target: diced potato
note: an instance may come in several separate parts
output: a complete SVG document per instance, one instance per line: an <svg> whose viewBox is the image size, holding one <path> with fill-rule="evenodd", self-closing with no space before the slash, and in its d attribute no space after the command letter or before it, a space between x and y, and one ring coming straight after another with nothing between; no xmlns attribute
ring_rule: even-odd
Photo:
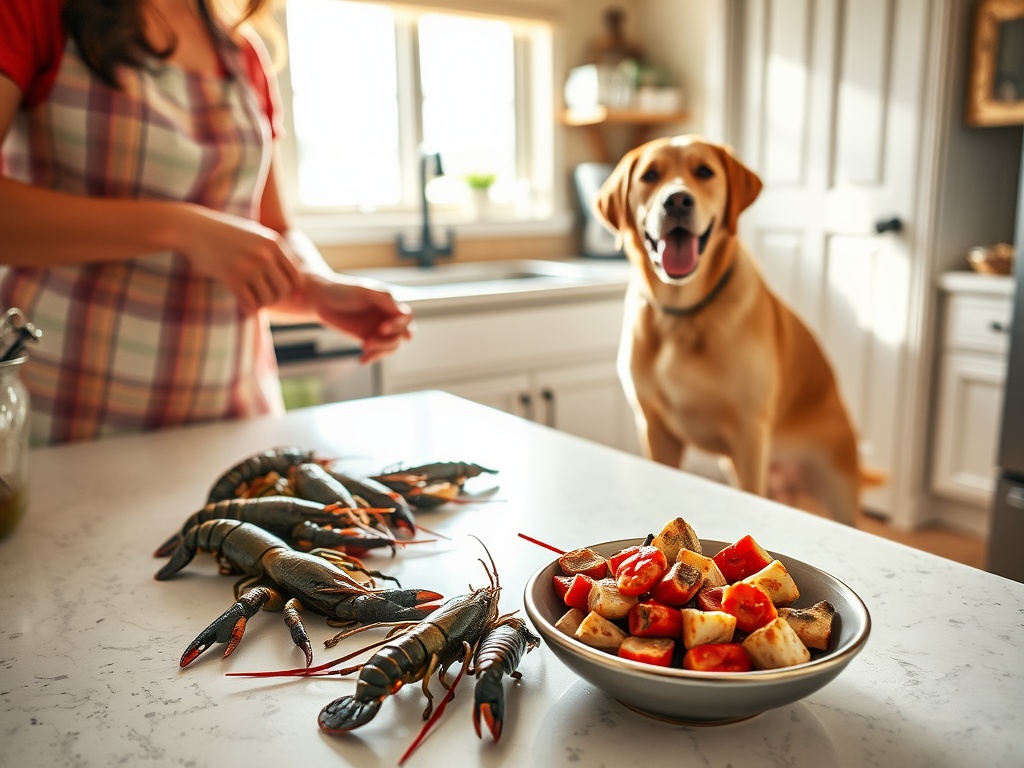
<svg viewBox="0 0 1024 768"><path fill-rule="evenodd" d="M697 552L684 548L679 550L676 561L695 567L703 574L703 586L724 586L728 583L714 560Z"/></svg>
<svg viewBox="0 0 1024 768"><path fill-rule="evenodd" d="M742 644L751 657L755 668L764 670L787 667L810 661L810 653L796 633L784 619L776 618L775 620L750 634Z"/></svg>
<svg viewBox="0 0 1024 768"><path fill-rule="evenodd" d="M595 582L589 593L588 600L588 610L594 612L609 620L624 619L629 613L630 609L638 602L638 598L634 596L626 596L621 593L615 580L611 578L605 578Z"/></svg>
<svg viewBox="0 0 1024 768"><path fill-rule="evenodd" d="M782 562L776 559L756 573L741 581L760 587L770 598L774 606L781 606L788 605L800 597L799 589Z"/></svg>
<svg viewBox="0 0 1024 768"><path fill-rule="evenodd" d="M559 564L564 574L570 576L578 573L582 573L594 579L602 578L608 575L607 560L591 549L583 547L563 554L559 559Z"/></svg>
<svg viewBox="0 0 1024 768"><path fill-rule="evenodd" d="M567 635L574 636L577 630L587 614L586 612L577 608L572 608L560 617L555 623L555 628Z"/></svg>
<svg viewBox="0 0 1024 768"><path fill-rule="evenodd" d="M701 546L699 538L693 529L683 518L677 517L667 523L653 539L652 544L663 552L670 563L676 560L679 550L684 548L701 554Z"/></svg>
<svg viewBox="0 0 1024 768"><path fill-rule="evenodd" d="M681 609L682 619L682 642L687 650L698 645L713 643L732 643L736 625L736 616L720 611L705 611L687 608Z"/></svg>
<svg viewBox="0 0 1024 768"><path fill-rule="evenodd" d="M818 650L827 650L831 635L835 609L828 601L821 601L810 607L802 609L788 608L779 608L779 616L784 619L794 630L806 647Z"/></svg>
<svg viewBox="0 0 1024 768"><path fill-rule="evenodd" d="M616 653L628 634L610 621L595 612L591 612L583 620L575 633L575 638L592 647L603 650L607 650Z"/></svg>

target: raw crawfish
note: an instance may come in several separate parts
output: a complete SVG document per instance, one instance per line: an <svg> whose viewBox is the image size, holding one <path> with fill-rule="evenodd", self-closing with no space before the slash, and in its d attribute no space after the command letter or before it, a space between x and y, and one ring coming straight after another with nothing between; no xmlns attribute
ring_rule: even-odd
<svg viewBox="0 0 1024 768"><path fill-rule="evenodd" d="M330 505L289 496L261 496L256 498L228 499L207 505L186 520L180 532L173 535L153 553L158 557L170 555L179 544L187 531L194 526L212 519L233 519L254 524L280 537L292 546L306 551L316 548L329 548L351 553L389 546L394 553L396 541L389 535L367 524L362 515L369 512L387 512L391 510L361 510Z"/></svg>
<svg viewBox="0 0 1024 768"><path fill-rule="evenodd" d="M395 693L404 685L420 681L428 703L422 716L427 723L400 762L404 761L418 745L454 695L454 688L475 657L478 678L474 722L479 735L479 719L484 719L496 742L502 731L504 712L502 676L508 674L518 679L517 666L523 655L539 644L540 639L527 629L525 623L511 614L499 615L498 606L501 589L492 559L490 569L484 564L490 585L450 599L434 612L395 638L389 638L314 668L276 672L235 673L231 675L260 677L342 675L359 672L355 693L332 701L318 715L319 728L331 734L340 734L362 726L374 718L386 697ZM434 713L434 699L428 684L435 671L448 692ZM338 670L332 668L377 646L384 646L364 663ZM457 661L462 661L459 674L450 686L445 678L448 668ZM337 636L333 641L373 627L366 626Z"/></svg>
<svg viewBox="0 0 1024 768"><path fill-rule="evenodd" d="M313 461L314 455L312 451L306 451L294 446L269 449L244 459L219 477L208 494L207 504L235 497L239 486L250 483L255 479L271 473L284 476L292 466Z"/></svg>
<svg viewBox="0 0 1024 768"><path fill-rule="evenodd" d="M236 520L212 519L190 528L171 558L155 575L158 580L168 579L188 564L198 551L212 552L236 570L249 575L235 585L236 603L204 630L187 648L180 663L183 668L204 652L214 641L229 643L224 655L230 654L241 639L246 620L262 608L271 609L286 606L288 598L297 599L285 617L292 629L293 640L304 652L308 665L311 661L311 651L298 615L299 606L306 606L327 617L329 622L341 625L388 624L421 620L435 608L422 604L441 598L436 592L412 589L373 589L357 581L336 564L346 559L338 553L321 549L308 553L294 551L279 538L257 526Z"/></svg>
<svg viewBox="0 0 1024 768"><path fill-rule="evenodd" d="M477 736L481 737L480 720L484 720L495 742L500 739L504 720L504 701L503 676L508 675L517 681L522 675L516 670L524 655L540 645L540 638L532 633L522 618L508 617L487 634L480 643L474 659L474 673L477 678L473 721Z"/></svg>
<svg viewBox="0 0 1024 768"><path fill-rule="evenodd" d="M400 468L377 475L370 478L398 493L410 504L419 508L431 508L456 499L462 491L467 480L485 473L497 475L497 470L492 470L475 463L459 462L435 462L407 468Z"/></svg>
<svg viewBox="0 0 1024 768"><path fill-rule="evenodd" d="M370 478L357 479L338 473L329 473L324 469L334 463L330 460L315 458L314 452L291 446L270 449L244 459L218 478L209 492L207 504L234 498L274 495L293 495L308 500L344 506L369 508L377 523L374 527L380 531L404 538L411 538L417 533L414 518L408 503L397 493Z"/></svg>
<svg viewBox="0 0 1024 768"><path fill-rule="evenodd" d="M369 507L392 507L393 511L386 521L390 530L398 535L412 537L417 532L413 514L408 502L399 493L373 478L356 478L334 470L328 473L344 486L358 501Z"/></svg>

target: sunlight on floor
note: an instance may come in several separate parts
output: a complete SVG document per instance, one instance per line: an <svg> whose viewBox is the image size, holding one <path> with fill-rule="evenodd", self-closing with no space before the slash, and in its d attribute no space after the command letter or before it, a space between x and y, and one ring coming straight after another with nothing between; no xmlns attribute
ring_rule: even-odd
<svg viewBox="0 0 1024 768"><path fill-rule="evenodd" d="M860 514L857 521L858 529L983 570L986 559L986 541L982 538L944 528L935 527L912 532L897 531L882 519L866 514Z"/></svg>

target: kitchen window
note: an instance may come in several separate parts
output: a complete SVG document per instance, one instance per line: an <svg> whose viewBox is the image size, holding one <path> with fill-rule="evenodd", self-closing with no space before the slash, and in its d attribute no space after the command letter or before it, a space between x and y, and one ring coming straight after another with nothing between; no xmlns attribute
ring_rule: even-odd
<svg viewBox="0 0 1024 768"><path fill-rule="evenodd" d="M280 76L287 122L283 187L305 230L340 241L367 236L375 228L390 238L396 227L418 222L420 201L420 152L440 152L444 173L427 185L432 217L451 224L473 220L469 175L493 175L489 208L498 221L550 220L553 210L553 161L552 28L548 23L343 0L287 0L283 19L288 42L288 64Z"/></svg>

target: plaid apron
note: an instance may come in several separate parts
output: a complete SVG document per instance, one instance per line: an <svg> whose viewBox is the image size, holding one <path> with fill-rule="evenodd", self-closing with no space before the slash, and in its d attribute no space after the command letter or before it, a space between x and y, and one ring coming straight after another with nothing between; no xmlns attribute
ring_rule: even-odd
<svg viewBox="0 0 1024 768"><path fill-rule="evenodd" d="M197 273L181 255L162 251L128 261L44 269L10 268L0 282L0 307L20 307L45 334L34 348L22 375L30 394L33 445L91 439L194 422L281 412L283 407L266 312L246 319L233 295L216 281ZM44 101L18 117L2 149L7 174L33 184L75 194L109 198L146 198L193 202L221 212L255 219L270 162L270 124L247 80L238 51L224 39L218 43L229 78L200 74L162 63L122 73L123 90L112 90L91 74L69 41L52 91Z"/></svg>

